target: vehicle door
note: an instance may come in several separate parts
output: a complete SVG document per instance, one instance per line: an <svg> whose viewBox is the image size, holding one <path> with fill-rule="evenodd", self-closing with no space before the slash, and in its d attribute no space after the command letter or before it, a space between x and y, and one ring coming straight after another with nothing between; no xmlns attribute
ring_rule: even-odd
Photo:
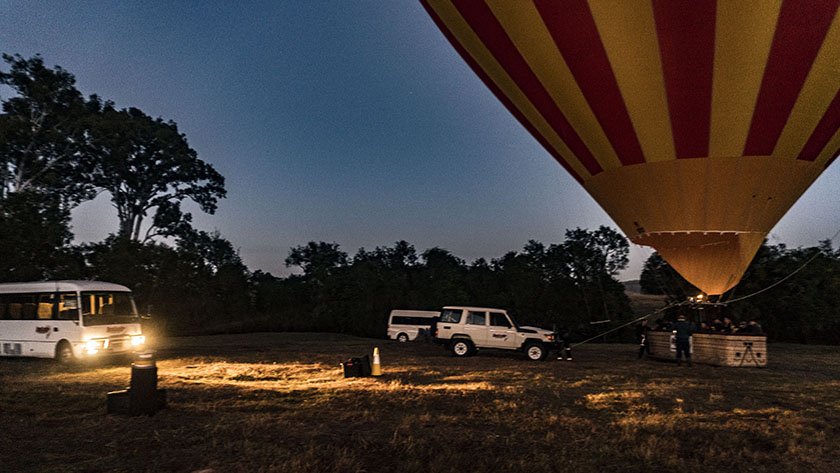
<svg viewBox="0 0 840 473"><path fill-rule="evenodd" d="M55 350L56 338L53 333L56 328L54 322L56 293L42 293L37 296L35 315L38 321L35 325L35 337L40 343L33 347L40 355L49 357L53 355Z"/></svg>
<svg viewBox="0 0 840 473"><path fill-rule="evenodd" d="M487 313L483 311L476 311L468 310L466 320L462 329L472 340L476 346L487 346L488 334L487 317Z"/></svg>
<svg viewBox="0 0 840 473"><path fill-rule="evenodd" d="M460 323L463 315L461 309L444 309L441 313L439 322L438 320L436 337L447 340L451 338L454 332L460 330Z"/></svg>
<svg viewBox="0 0 840 473"><path fill-rule="evenodd" d="M488 345L493 347L502 348L516 348L516 331L506 314L501 312L489 312L489 332Z"/></svg>
<svg viewBox="0 0 840 473"><path fill-rule="evenodd" d="M55 341L53 334L53 317L55 293L32 294L21 295L19 318L29 322L24 322L26 328L21 340L25 341L22 350L24 356L35 356L50 357L54 353Z"/></svg>
<svg viewBox="0 0 840 473"><path fill-rule="evenodd" d="M57 294L55 317L53 321L53 336L56 340L65 339L72 343L82 342L80 322L79 299L78 293L74 292L63 292Z"/></svg>

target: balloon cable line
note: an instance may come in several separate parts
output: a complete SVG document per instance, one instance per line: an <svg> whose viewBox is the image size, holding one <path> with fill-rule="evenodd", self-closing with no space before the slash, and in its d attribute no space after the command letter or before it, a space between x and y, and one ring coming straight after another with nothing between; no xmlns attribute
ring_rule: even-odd
<svg viewBox="0 0 840 473"><path fill-rule="evenodd" d="M767 291L781 284L799 272L803 269L819 256L823 253L818 250L814 254L800 266L789 274L776 282L762 289L747 295L727 301L725 304L729 304L747 299ZM831 237L827 240L832 243L840 234L840 229Z"/></svg>
<svg viewBox="0 0 840 473"><path fill-rule="evenodd" d="M573 344L572 348L579 346L601 337L647 318L677 306L687 305L690 302L685 301L681 302L677 302L673 303L640 317L592 337L578 343Z"/></svg>

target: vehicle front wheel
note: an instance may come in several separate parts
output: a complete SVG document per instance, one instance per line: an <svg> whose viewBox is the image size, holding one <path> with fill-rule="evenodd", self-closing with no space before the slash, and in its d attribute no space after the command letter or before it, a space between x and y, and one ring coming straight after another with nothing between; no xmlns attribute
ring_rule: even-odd
<svg viewBox="0 0 840 473"><path fill-rule="evenodd" d="M56 348L55 360L61 364L70 364L75 361L75 357L73 352L72 347L69 342L65 341L60 341Z"/></svg>
<svg viewBox="0 0 840 473"><path fill-rule="evenodd" d="M396 339L396 340L401 343L405 343L405 342L409 341L408 335L404 333L399 333Z"/></svg>
<svg viewBox="0 0 840 473"><path fill-rule="evenodd" d="M465 357L471 355L474 351L474 346L471 341L462 339L453 341L450 345L450 349L455 357Z"/></svg>
<svg viewBox="0 0 840 473"><path fill-rule="evenodd" d="M545 359L547 355L547 350L543 344L536 342L530 342L525 345L524 351L529 360L536 361L541 361Z"/></svg>

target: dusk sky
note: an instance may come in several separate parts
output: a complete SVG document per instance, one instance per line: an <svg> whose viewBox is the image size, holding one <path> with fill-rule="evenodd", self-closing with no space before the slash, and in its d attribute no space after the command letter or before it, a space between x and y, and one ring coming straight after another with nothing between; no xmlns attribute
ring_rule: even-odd
<svg viewBox="0 0 840 473"><path fill-rule="evenodd" d="M176 121L200 156L225 176L228 195L215 215L205 215L192 206L198 228L219 231L237 247L249 269L288 275L283 262L291 247L313 240L339 243L348 254L405 239L420 251L438 245L467 260L498 257L534 239L547 243L562 241L565 228L615 225L578 183L553 160L468 68L415 0L331 2L9 2L0 0L0 51L30 56L40 52L48 65L60 65L76 76L78 88L85 94L96 93L122 107L136 106L150 115ZM810 246L835 234L840 224L840 164L830 167L771 232L770 243ZM116 213L104 195L74 211L73 230L78 241L98 241L117 229ZM650 250L633 245L630 267L621 278L635 279Z"/></svg>

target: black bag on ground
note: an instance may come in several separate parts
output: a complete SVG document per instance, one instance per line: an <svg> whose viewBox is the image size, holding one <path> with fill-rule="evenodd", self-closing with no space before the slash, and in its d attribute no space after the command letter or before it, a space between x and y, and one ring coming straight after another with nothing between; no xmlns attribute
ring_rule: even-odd
<svg viewBox="0 0 840 473"><path fill-rule="evenodd" d="M350 358L340 364L343 368L345 378L356 377L366 377L371 375L371 368L369 356L365 355L364 357L356 357Z"/></svg>
<svg viewBox="0 0 840 473"><path fill-rule="evenodd" d="M365 376L364 371L362 360L361 358L351 358L340 364L344 369L344 378L360 378Z"/></svg>

